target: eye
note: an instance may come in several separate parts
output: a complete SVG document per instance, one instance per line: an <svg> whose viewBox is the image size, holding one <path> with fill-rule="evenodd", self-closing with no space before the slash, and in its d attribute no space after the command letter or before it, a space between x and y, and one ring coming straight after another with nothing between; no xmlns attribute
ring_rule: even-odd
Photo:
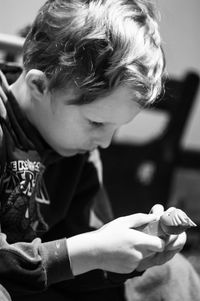
<svg viewBox="0 0 200 301"><path fill-rule="evenodd" d="M89 124L93 127L100 128L98 127L103 127L104 125L104 123L100 122L99 122L88 120Z"/></svg>

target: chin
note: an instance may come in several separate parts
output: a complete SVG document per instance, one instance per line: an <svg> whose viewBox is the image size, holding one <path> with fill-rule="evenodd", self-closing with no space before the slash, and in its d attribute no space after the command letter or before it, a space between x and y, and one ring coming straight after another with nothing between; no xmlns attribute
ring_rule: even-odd
<svg viewBox="0 0 200 301"><path fill-rule="evenodd" d="M64 157L70 157L75 155L79 152L78 151L74 150L68 150L64 149L66 150L61 149L57 149L56 152L60 155Z"/></svg>
<svg viewBox="0 0 200 301"><path fill-rule="evenodd" d="M70 151L66 151L64 155L65 157L69 157L74 156L78 154L78 151L73 150L75 151L71 150Z"/></svg>
<svg viewBox="0 0 200 301"><path fill-rule="evenodd" d="M85 150L67 150L63 151L60 151L59 153L61 156L68 157L74 156L78 154L85 154L89 151Z"/></svg>

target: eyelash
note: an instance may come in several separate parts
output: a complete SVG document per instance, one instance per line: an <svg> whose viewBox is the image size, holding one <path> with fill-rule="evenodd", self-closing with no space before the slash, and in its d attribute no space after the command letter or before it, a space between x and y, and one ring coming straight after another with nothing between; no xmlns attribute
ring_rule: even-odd
<svg viewBox="0 0 200 301"><path fill-rule="evenodd" d="M90 121L89 119L89 124L93 126L94 127L99 128L103 126L104 124L100 122Z"/></svg>

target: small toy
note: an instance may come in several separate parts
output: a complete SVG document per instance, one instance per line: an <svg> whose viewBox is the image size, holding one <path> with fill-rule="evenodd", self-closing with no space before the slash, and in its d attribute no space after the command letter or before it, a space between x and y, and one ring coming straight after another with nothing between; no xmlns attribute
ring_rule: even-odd
<svg viewBox="0 0 200 301"><path fill-rule="evenodd" d="M157 236L161 238L165 238L170 235L173 234L177 235L183 232L187 229L191 227L196 227L197 225L187 216L185 212L184 212L180 209L174 208L174 209L167 211L164 212L161 216L159 220L140 227L136 229L148 234Z"/></svg>

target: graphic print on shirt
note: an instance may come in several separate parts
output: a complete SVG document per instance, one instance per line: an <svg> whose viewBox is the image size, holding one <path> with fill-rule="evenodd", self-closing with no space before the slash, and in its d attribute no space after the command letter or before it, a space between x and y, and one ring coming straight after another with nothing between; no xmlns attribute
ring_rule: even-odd
<svg viewBox="0 0 200 301"><path fill-rule="evenodd" d="M32 240L36 235L36 233L46 231L48 227L41 215L38 201L45 204L50 204L49 199L42 179L42 175L44 171L44 166L38 161L32 161L28 160L14 160L7 164L5 170L2 186L3 196L3 202L1 203L2 225L2 231L4 228L8 237L12 242L17 240L20 238L26 240Z"/></svg>

